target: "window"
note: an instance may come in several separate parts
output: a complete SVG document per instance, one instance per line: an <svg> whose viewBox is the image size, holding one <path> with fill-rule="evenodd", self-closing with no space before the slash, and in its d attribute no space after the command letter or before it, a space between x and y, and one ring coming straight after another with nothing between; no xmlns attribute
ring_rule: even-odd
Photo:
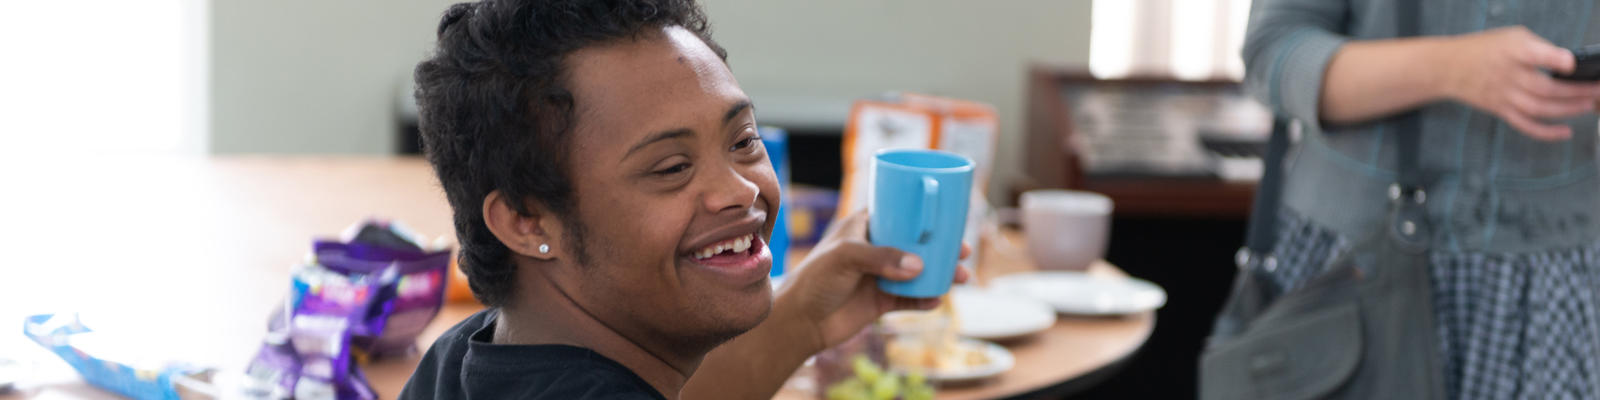
<svg viewBox="0 0 1600 400"><path fill-rule="evenodd" d="M0 150L8 155L135 154L202 154L206 147L206 0L90 0L82 1L0 1L0 15L7 16L5 24L0 24L0 48L6 49L5 61L0 69L0 135L7 142Z"/></svg>
<svg viewBox="0 0 1600 400"><path fill-rule="evenodd" d="M1249 13L1250 0L1094 0L1092 6L1090 60L1090 72L1101 78L1115 78L1133 75L1150 75L1171 76L1187 80L1222 79L1240 79L1243 75L1243 64L1239 57Z"/></svg>

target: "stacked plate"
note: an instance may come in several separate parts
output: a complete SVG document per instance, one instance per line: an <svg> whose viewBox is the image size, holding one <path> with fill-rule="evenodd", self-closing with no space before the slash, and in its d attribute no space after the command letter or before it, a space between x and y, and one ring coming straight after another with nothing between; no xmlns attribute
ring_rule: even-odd
<svg viewBox="0 0 1600 400"><path fill-rule="evenodd" d="M1042 302L1062 314L1097 316L1121 315L1145 312L1160 308L1166 302L1166 293L1158 286L1150 282L1134 278L1090 275L1074 271L1038 271L1004 276L993 279L990 285L992 290L1005 293L1010 293Z"/></svg>
<svg viewBox="0 0 1600 400"><path fill-rule="evenodd" d="M960 319L960 335L967 337L986 340L1004 340L1018 338L1039 332L1049 328L1056 322L1056 313L1045 303L1028 298L976 287L963 286L952 289L953 306Z"/></svg>
<svg viewBox="0 0 1600 400"><path fill-rule="evenodd" d="M1040 271L998 277L991 281L989 288L962 286L953 288L951 297L959 322L962 345L981 351L988 362L954 370L930 372L926 375L931 379L947 382L974 380L995 376L1012 368L1015 360L1004 347L990 342L1013 340L1035 334L1051 328L1057 322L1057 314L1092 316L1124 315L1152 311L1164 305L1167 296L1160 287L1144 280L1122 277L1093 276L1073 271Z"/></svg>

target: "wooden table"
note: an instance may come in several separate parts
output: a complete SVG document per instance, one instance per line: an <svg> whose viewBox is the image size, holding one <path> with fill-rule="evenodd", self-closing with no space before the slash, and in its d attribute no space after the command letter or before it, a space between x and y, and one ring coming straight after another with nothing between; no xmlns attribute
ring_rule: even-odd
<svg viewBox="0 0 1600 400"><path fill-rule="evenodd" d="M1055 325L1038 334L1002 343L1016 356L1014 368L993 378L976 383L939 389L938 398L950 400L1049 397L1058 397L1088 388L1115 373L1120 365L1144 344L1154 328L1154 312L1147 312L1130 316L1109 318L1060 316ZM1021 248L1024 241L1019 231L1006 229L994 240L984 243L977 283L982 286L995 277L1037 269ZM1095 275L1126 276L1123 272L1107 262L1099 261L1090 267L1089 273ZM813 398L813 394L787 386L775 399L796 400Z"/></svg>
<svg viewBox="0 0 1600 400"><path fill-rule="evenodd" d="M287 291L289 267L303 259L313 237L332 237L364 216L395 218L422 235L451 237L451 218L441 190L426 163L414 158L304 157L228 157L224 158L52 160L50 169L22 160L0 161L17 178L19 191L0 212L9 229L0 239L12 250L0 286L0 333L29 314L60 311L80 311L107 324L98 326L140 341L163 356L227 368L242 368L258 349L268 313ZM1010 345L1018 367L985 385L942 391L940 398L958 399L1007 397L1071 384L1103 375L1147 340L1155 321L1152 313L1109 319L1064 317L1046 332ZM18 358L32 371L12 394L0 395L0 400L27 398L86 399L115 398L82 382L68 366L20 335L0 335L0 356ZM420 357L374 363L363 367L373 385L384 398L395 397ZM980 279L1033 268L1014 246L1015 232L983 253L986 268L978 273ZM480 309L476 304L448 304L418 341L424 347L450 326ZM1101 263L1093 273L1120 274L1113 266Z"/></svg>

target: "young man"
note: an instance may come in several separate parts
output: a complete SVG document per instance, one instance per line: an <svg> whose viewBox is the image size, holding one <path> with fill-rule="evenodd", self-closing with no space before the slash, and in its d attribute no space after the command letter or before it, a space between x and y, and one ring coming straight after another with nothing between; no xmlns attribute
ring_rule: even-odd
<svg viewBox="0 0 1600 400"><path fill-rule="evenodd" d="M425 149L451 204L462 249L462 267L477 298L491 307L445 332L429 350L401 398L659 399L664 398L769 398L807 356L848 338L882 313L897 308L930 308L933 302L898 299L876 290L874 278L908 279L920 272L922 262L913 255L865 243L864 212L842 222L800 267L788 286L774 298L767 276L772 255L765 246L780 199L777 180L757 134L753 108L724 62L725 52L711 40L703 14L691 0L489 0L451 6L439 26L437 51L415 69Z"/></svg>

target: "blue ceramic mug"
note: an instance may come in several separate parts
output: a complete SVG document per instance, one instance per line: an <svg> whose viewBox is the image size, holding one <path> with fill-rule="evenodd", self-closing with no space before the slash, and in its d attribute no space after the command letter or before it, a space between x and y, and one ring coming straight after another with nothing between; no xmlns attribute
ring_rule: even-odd
<svg viewBox="0 0 1600 400"><path fill-rule="evenodd" d="M975 163L971 159L952 153L933 150L891 149L877 152L874 161L874 185L870 202L869 239L875 245L892 247L918 255L925 265L919 276L907 281L878 279L879 288L888 293L903 297L930 298L941 296L949 290L956 270L967 217Z"/></svg>

